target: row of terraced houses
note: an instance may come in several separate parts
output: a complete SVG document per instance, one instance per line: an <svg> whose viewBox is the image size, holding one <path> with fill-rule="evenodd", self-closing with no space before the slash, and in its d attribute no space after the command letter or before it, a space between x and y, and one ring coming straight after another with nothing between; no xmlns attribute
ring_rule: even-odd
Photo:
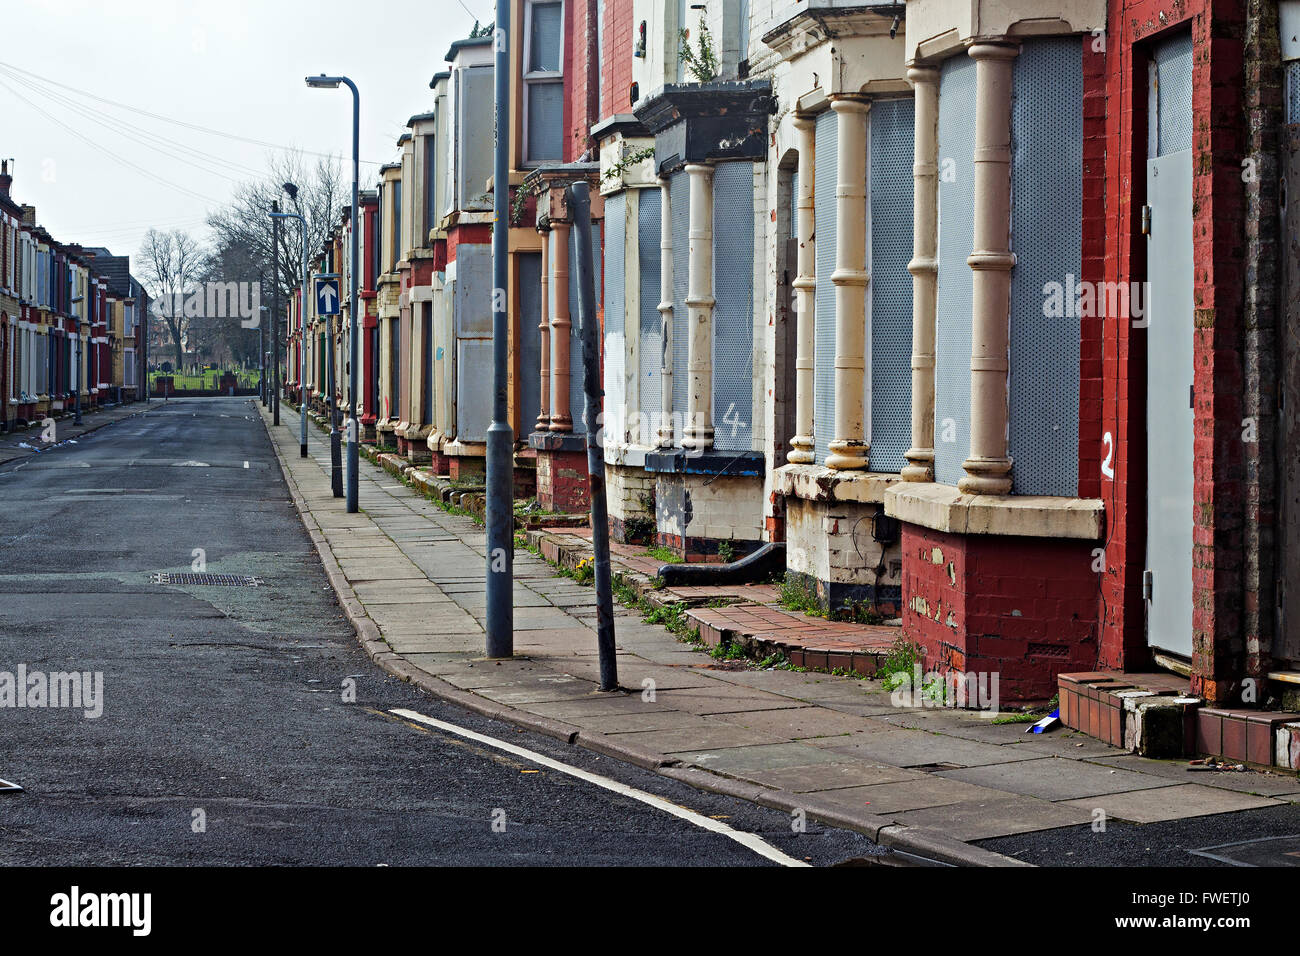
<svg viewBox="0 0 1300 956"><path fill-rule="evenodd" d="M34 206L17 203L11 196L13 177L7 160L0 164L0 432L29 427L72 412L79 392L83 410L136 400L144 374L145 350L136 348L136 336L149 300L143 288L130 274L129 257L112 255L108 249L58 241L38 223Z"/></svg>
<svg viewBox="0 0 1300 956"><path fill-rule="evenodd" d="M1067 721L1104 736L1099 713L1125 704L1097 689L1163 696L1134 675L1171 672L1207 707L1295 702L1300 672L1300 443L1291 409L1300 404L1295 208L1283 200L1299 174L1300 4L1284 0L525 0L512 4L510 182L492 182L493 57L489 36L453 42L390 162L344 215L316 271L359 270L362 369L356 410L365 436L417 468L465 482L482 473L491 405L491 213L494 189L509 189L509 395L518 491L547 511L584 512L587 498L574 230L564 191L576 180L591 183L604 375L603 448L612 535L702 562L784 541L787 577L832 610L857 606L896 620L934 668L999 673L1006 698L1041 701L1060 691ZM346 327L291 311L288 390L323 402L331 334L339 402L346 402ZM351 229L361 229L361 262L344 262Z"/></svg>

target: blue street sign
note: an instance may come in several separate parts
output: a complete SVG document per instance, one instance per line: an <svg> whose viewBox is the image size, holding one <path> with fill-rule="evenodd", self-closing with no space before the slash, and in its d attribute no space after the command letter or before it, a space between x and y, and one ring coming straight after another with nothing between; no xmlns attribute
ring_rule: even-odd
<svg viewBox="0 0 1300 956"><path fill-rule="evenodd" d="M340 314L341 299L339 291L340 287L340 281L338 277L329 277L317 276L315 280L315 295L318 315L329 316Z"/></svg>

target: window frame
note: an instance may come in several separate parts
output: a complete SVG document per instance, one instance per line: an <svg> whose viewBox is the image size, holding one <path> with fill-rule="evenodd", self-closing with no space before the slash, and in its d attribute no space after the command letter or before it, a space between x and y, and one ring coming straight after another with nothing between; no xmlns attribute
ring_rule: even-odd
<svg viewBox="0 0 1300 956"><path fill-rule="evenodd" d="M551 163L563 163L564 135L562 130L559 144L560 156L535 158L530 155L529 145L531 124L530 109L530 94L534 86L555 85L560 87L562 110L564 105L564 92L565 80L564 65L568 39L565 27L565 0L526 0L524 12L523 37L520 66L522 134L520 138L521 168L534 168ZM559 10L559 34L558 69L554 71L530 71L529 67L532 51L532 24L534 12L537 6L556 6Z"/></svg>

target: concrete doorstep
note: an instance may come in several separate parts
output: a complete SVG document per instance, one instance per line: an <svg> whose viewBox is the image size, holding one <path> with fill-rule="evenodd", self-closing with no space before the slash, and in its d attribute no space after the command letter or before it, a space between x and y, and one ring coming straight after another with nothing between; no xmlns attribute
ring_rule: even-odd
<svg viewBox="0 0 1300 956"><path fill-rule="evenodd" d="M1300 780L1282 781L1265 797L1175 775L1169 766L1129 768L1108 763L1125 752L1069 730L1026 735L1024 723L997 724L974 711L901 705L875 681L715 659L626 607L615 610L620 693L598 693L594 593L526 549L515 550L515 658L484 659L485 569L483 530L440 500L398 482L385 469L363 461L359 477L361 514L345 515L344 501L330 496L328 448L316 438L308 459L298 457L298 413L283 406L279 430L262 414L294 501L339 600L367 653L385 670L451 703L712 791L863 833L882 845L953 865L1018 866L1027 864L971 844L994 837L1090 824L1098 813L1135 822L1191 817L1300 800Z"/></svg>

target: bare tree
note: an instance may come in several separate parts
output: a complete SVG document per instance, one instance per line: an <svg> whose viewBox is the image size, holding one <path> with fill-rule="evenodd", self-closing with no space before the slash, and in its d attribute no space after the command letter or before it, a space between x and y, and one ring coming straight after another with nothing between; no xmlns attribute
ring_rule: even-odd
<svg viewBox="0 0 1300 956"><path fill-rule="evenodd" d="M144 282L151 290L155 302L154 315L161 318L170 332L175 349L177 372L183 367L185 338L188 322L183 305L188 283L197 279L205 256L200 245L189 233L182 230L166 232L151 228L146 235L140 254Z"/></svg>
<svg viewBox="0 0 1300 956"><path fill-rule="evenodd" d="M238 257L249 262L261 263L282 296L288 296L300 288L301 236L296 221L281 221L279 248L272 252L272 202L280 202L282 211L299 213L306 219L309 256L314 256L322 247L339 219L344 192L338 159L321 159L309 168L299 152L287 152L270 157L268 175L260 180L239 185L229 206L208 217L216 250L242 250ZM287 182L298 186L297 199L292 201L283 187ZM269 299L269 290L263 290L263 299Z"/></svg>

